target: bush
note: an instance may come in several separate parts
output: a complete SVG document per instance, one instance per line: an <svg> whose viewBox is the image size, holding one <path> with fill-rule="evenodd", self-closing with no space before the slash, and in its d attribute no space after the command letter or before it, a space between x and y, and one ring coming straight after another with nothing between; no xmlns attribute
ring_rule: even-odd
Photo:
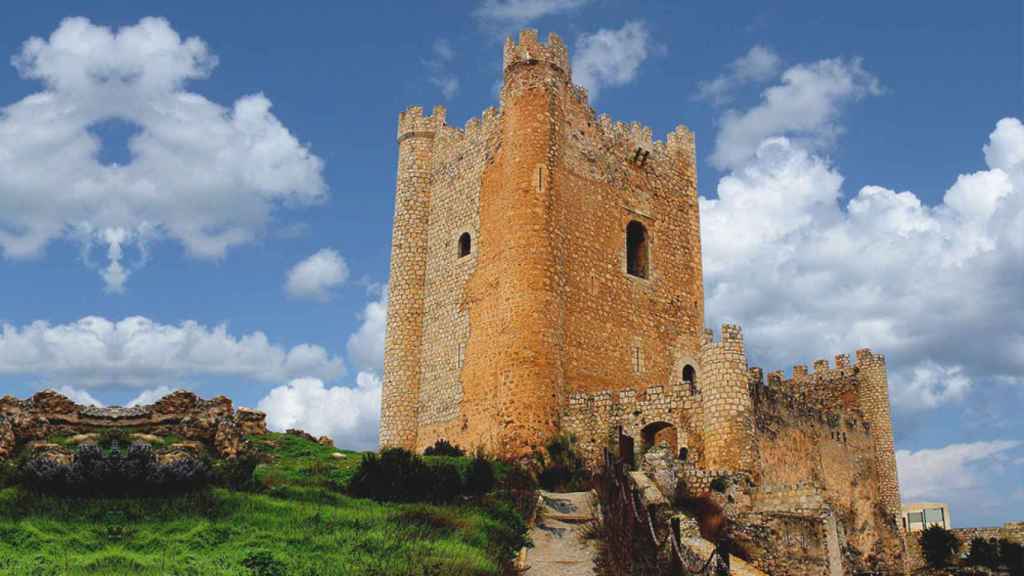
<svg viewBox="0 0 1024 576"><path fill-rule="evenodd" d="M406 450L394 448L385 450L378 454L366 454L347 485L351 496L381 501L449 503L464 495L481 496L493 489L495 482L494 464L481 455L477 457L466 466L466 461L447 457L432 457L426 460ZM465 478L460 470L464 470Z"/></svg>
<svg viewBox="0 0 1024 576"><path fill-rule="evenodd" d="M261 462L259 454L252 452L241 452L236 459L228 460L220 460L214 463L212 470L214 481L220 485L235 490L250 490L256 488L255 469Z"/></svg>
<svg viewBox="0 0 1024 576"><path fill-rule="evenodd" d="M130 434L126 430L116 428L106 429L101 431L96 443L100 447L108 449L115 445L121 447L130 445L132 442Z"/></svg>
<svg viewBox="0 0 1024 576"><path fill-rule="evenodd" d="M924 557L928 565L933 568L939 568L947 566L952 557L960 549L960 542L952 532L938 526L930 526L920 533L920 543Z"/></svg>
<svg viewBox="0 0 1024 576"><path fill-rule="evenodd" d="M482 455L478 453L473 460L467 473L465 484L466 492L474 496L481 496L491 492L494 488L496 480L493 463Z"/></svg>
<svg viewBox="0 0 1024 576"><path fill-rule="evenodd" d="M83 444L76 452L70 465L41 457L28 460L20 470L20 482L28 490L35 493L79 497L94 497L98 496L121 497L181 494L193 492L206 488L211 478L209 467L204 461L193 458L185 458L159 465L152 449L148 444L138 443L130 446L124 454L115 447L106 456L96 444Z"/></svg>
<svg viewBox="0 0 1024 576"><path fill-rule="evenodd" d="M539 483L545 490L554 491L579 491L588 489L590 484L590 475L582 459L577 453L574 436L566 435L560 435L553 438L547 443L545 452L538 454L538 459L541 466L541 471L539 475Z"/></svg>
<svg viewBox="0 0 1024 576"><path fill-rule="evenodd" d="M999 549L1001 561L1008 569L1012 576L1024 576L1024 545L1017 543L1011 542L1005 539L999 540Z"/></svg>
<svg viewBox="0 0 1024 576"><path fill-rule="evenodd" d="M424 456L442 456L461 457L465 456L465 451L456 445L454 445L444 439L440 439L435 442L433 446L428 447L424 451Z"/></svg>
<svg viewBox="0 0 1024 576"><path fill-rule="evenodd" d="M996 541L977 537L971 540L969 553L966 560L968 564L976 566L982 566L992 568L997 568L1000 563L1000 553L999 546Z"/></svg>
<svg viewBox="0 0 1024 576"><path fill-rule="evenodd" d="M728 488L728 479L724 476L717 476L711 481L710 486L710 490L721 493L725 493Z"/></svg>

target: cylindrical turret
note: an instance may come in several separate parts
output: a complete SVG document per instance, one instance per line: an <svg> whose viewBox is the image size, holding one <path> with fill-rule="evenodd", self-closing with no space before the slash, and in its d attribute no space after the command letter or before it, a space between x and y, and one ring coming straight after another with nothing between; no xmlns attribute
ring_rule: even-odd
<svg viewBox="0 0 1024 576"><path fill-rule="evenodd" d="M856 364L859 384L858 397L860 408L871 427L871 433L874 443L876 462L882 492L881 496L890 515L895 518L901 514L901 501L894 450L894 442L888 389L886 364L884 356L873 354L869 348L856 351Z"/></svg>
<svg viewBox="0 0 1024 576"><path fill-rule="evenodd" d="M705 468L713 470L744 471L752 473L756 461L754 437L753 408L748 384L750 377L740 326L722 325L720 342L715 342L710 330L705 333L701 353L704 426L704 440Z"/></svg>
<svg viewBox="0 0 1024 576"><path fill-rule="evenodd" d="M430 201L430 173L435 132L444 124L444 108L436 107L433 115L424 117L421 108L413 107L400 114L398 131L399 155L390 271L380 434L380 446L385 447L399 447L414 450L416 442L423 315L424 283L427 255L427 229Z"/></svg>

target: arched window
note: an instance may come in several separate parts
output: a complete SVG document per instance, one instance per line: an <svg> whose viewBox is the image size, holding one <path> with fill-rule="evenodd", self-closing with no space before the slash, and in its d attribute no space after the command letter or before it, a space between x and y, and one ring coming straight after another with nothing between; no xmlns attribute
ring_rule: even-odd
<svg viewBox="0 0 1024 576"><path fill-rule="evenodd" d="M642 278L648 278L648 254L647 235L645 227L640 222L632 221L628 225L626 231L627 273Z"/></svg>
<svg viewBox="0 0 1024 576"><path fill-rule="evenodd" d="M688 384L691 395L696 395L699 391L697 387L695 369L690 365L685 365L682 373L682 377L684 384Z"/></svg>
<svg viewBox="0 0 1024 576"><path fill-rule="evenodd" d="M471 251L471 237L469 233L465 232L459 237L458 246L458 254L460 258L464 257L469 255Z"/></svg>

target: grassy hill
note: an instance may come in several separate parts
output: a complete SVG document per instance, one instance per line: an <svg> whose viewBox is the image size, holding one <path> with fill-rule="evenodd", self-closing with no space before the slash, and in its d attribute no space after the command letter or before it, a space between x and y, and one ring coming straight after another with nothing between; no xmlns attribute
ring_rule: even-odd
<svg viewBox="0 0 1024 576"><path fill-rule="evenodd" d="M268 462L259 465L253 474L255 481L249 490L213 489L207 492L171 498L103 499L65 499L32 495L14 486L0 490L0 575L237 575L241 576L316 575L502 575L505 559L522 543L522 522L506 503L491 497L446 506L382 503L344 496L344 489L362 457L350 451L340 460L331 455L337 451L294 435L271 434L249 439Z"/></svg>

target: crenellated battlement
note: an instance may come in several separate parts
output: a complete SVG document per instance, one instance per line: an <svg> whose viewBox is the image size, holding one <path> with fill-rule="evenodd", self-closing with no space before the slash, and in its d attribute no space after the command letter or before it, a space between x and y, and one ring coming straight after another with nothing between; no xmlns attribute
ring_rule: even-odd
<svg viewBox="0 0 1024 576"><path fill-rule="evenodd" d="M445 124L446 109L439 105L434 107L432 114L424 116L422 106L412 106L399 114L397 138L400 142L410 137L433 137Z"/></svg>
<svg viewBox="0 0 1024 576"><path fill-rule="evenodd" d="M507 38L504 47L504 64L503 68L506 72L512 67L519 64L527 64L546 63L560 71L568 81L571 77L568 49L557 34L549 33L546 44L539 41L537 29L524 29L519 32L518 42L513 41L511 37Z"/></svg>
<svg viewBox="0 0 1024 576"><path fill-rule="evenodd" d="M720 332L721 336L719 340L715 341L715 335L713 330L705 327L701 341L702 348L710 346L729 344L739 344L741 347L743 343L742 329L739 325L729 324L722 324Z"/></svg>

